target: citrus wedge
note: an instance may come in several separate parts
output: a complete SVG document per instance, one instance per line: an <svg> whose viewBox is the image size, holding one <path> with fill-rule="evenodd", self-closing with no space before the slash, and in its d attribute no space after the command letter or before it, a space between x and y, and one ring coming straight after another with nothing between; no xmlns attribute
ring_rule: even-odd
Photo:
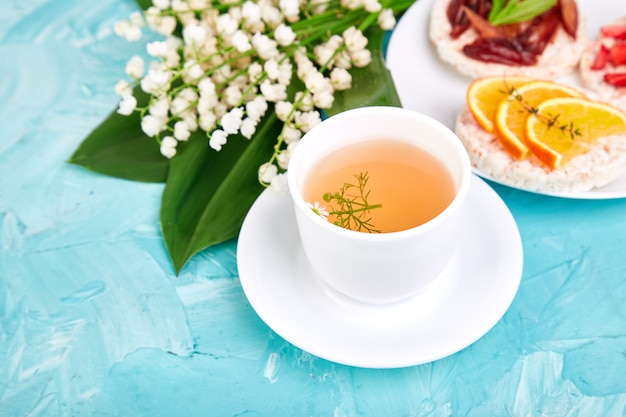
<svg viewBox="0 0 626 417"><path fill-rule="evenodd" d="M530 115L526 122L526 143L535 156L551 168L559 168L573 158L586 152L593 146L595 141L603 137L617 134L626 135L626 114L614 107L607 104L579 98L567 97L546 100L537 107L537 114Z"/></svg>
<svg viewBox="0 0 626 417"><path fill-rule="evenodd" d="M466 95L468 107L478 124L485 130L490 133L494 132L495 126L495 115L500 101L508 97L510 89L532 81L532 79L523 77L498 77L481 78L473 81L468 88Z"/></svg>
<svg viewBox="0 0 626 417"><path fill-rule="evenodd" d="M498 106L495 120L496 132L504 148L514 157L520 160L529 154L529 150L525 143L525 134L526 120L531 113L539 104L548 99L560 97L579 97L584 98L584 94L573 88L565 85L547 81L534 81L517 87L508 98L502 100Z"/></svg>

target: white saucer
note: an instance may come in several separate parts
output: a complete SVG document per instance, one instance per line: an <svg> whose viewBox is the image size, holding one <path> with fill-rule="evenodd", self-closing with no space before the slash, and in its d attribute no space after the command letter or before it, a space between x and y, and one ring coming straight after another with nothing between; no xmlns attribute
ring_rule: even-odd
<svg viewBox="0 0 626 417"><path fill-rule="evenodd" d="M461 248L446 271L429 289L408 301L386 306L365 305L338 295L324 284L313 272L304 255L300 244L290 197L279 195L270 190L265 190L251 208L243 224L238 241L237 262L242 287L251 305L263 321L279 335L294 345L314 355L338 363L367 368L395 368L427 363L455 353L471 344L492 328L507 310L517 291L522 274L523 256L520 235L512 215L500 197L481 179L473 175L462 228L459 234Z"/></svg>

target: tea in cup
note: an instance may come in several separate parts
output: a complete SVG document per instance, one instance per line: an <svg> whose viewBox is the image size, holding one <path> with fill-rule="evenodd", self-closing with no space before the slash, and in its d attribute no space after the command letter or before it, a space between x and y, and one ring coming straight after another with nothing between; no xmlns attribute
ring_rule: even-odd
<svg viewBox="0 0 626 417"><path fill-rule="evenodd" d="M295 209L298 230L304 252L313 269L330 288L352 299L367 303L392 303L411 297L423 291L442 274L457 249L457 233L472 174L468 156L460 141L452 131L432 118L406 109L391 107L365 107L344 112L329 118L305 134L292 154L287 175L289 188Z"/></svg>

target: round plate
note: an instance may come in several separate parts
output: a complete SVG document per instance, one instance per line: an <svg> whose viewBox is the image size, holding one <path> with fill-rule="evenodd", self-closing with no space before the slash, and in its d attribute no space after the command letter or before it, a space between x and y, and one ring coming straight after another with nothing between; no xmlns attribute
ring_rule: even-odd
<svg viewBox="0 0 626 417"><path fill-rule="evenodd" d="M373 368L389 368L410 366L433 361L455 353L471 344L492 328L507 310L517 291L522 273L523 258L521 239L512 215L500 197L480 178L473 176L462 227L459 231L460 248L444 273L432 286L418 296L401 303L383 306L363 304L341 296L326 286L313 272L301 248L290 197L277 194L271 190L264 191L249 211L240 233L237 251L237 262L242 287L250 303L262 320L279 335L296 346L319 357L342 364Z"/></svg>
<svg viewBox="0 0 626 417"><path fill-rule="evenodd" d="M387 53L387 65L390 70L399 94L403 107L424 113L438 120L454 130L456 116L465 104L465 95L471 79L458 73L450 66L440 61L428 36L429 16L433 0L419 0L408 9L396 26L389 42ZM615 19L615 16L626 15L626 3L619 4L613 0L578 0L579 13L587 18L589 39L597 37L600 26ZM626 197L626 172L608 185L587 192L539 193L560 197L582 199L609 199ZM578 78L573 75L559 81L580 87ZM474 168L474 172L489 180L498 181Z"/></svg>

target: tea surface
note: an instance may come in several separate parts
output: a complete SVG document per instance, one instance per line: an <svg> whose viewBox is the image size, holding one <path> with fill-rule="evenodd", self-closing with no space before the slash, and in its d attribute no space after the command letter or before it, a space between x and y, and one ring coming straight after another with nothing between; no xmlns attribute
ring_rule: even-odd
<svg viewBox="0 0 626 417"><path fill-rule="evenodd" d="M339 209L335 201L325 202L322 197L325 193L339 191L344 184L358 184L357 175L366 172L368 179L364 192L370 192L367 199L369 204L382 204L381 208L370 210L367 216L374 228L382 232L392 232L404 230L423 224L441 213L453 201L455 190L451 175L441 161L417 146L400 140L380 139L349 146L339 149L317 163L302 189L305 200L311 203L318 202L330 212ZM334 223L337 218L331 214L327 220Z"/></svg>

